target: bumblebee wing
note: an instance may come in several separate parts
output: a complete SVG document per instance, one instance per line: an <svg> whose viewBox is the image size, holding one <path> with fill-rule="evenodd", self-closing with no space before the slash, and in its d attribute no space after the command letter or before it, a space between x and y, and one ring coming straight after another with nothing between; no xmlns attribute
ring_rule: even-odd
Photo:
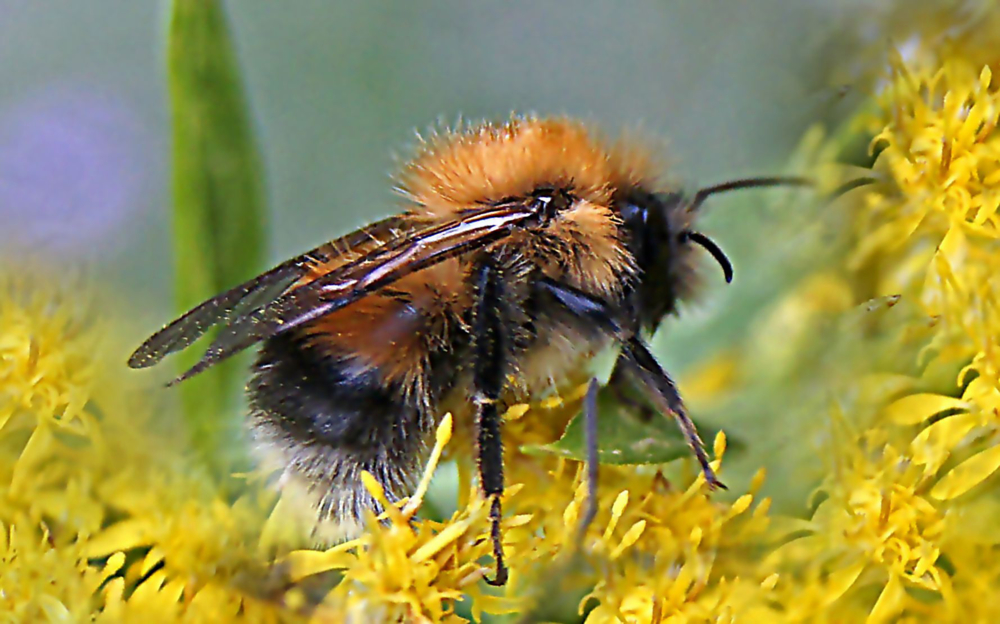
<svg viewBox="0 0 1000 624"><path fill-rule="evenodd" d="M221 331L199 362L170 384L178 383L239 352L256 343L275 336L338 310L417 271L482 247L508 236L511 230L537 217L537 211L527 204L517 203L474 211L446 223L425 228L391 242L308 283L288 291L269 304L231 322Z"/></svg>
<svg viewBox="0 0 1000 624"><path fill-rule="evenodd" d="M219 324L227 325L254 312L278 298L318 264L329 261L357 246L386 235L401 225L401 217L395 216L375 223L285 262L254 278L202 303L168 325L145 341L129 358L128 365L132 368L145 368L156 364L168 355L184 349L194 343L212 327Z"/></svg>

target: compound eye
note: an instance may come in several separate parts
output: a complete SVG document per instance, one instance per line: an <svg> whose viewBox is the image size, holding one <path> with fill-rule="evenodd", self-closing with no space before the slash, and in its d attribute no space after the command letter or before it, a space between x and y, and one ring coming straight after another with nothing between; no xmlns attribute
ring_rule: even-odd
<svg viewBox="0 0 1000 624"><path fill-rule="evenodd" d="M568 193L562 192L558 192L542 191L535 194L533 202L535 210L546 221L555 217L558 213L567 209L572 205L572 198Z"/></svg>
<svg viewBox="0 0 1000 624"><path fill-rule="evenodd" d="M647 219L648 210L645 208L632 203L626 203L621 206L620 211L623 221L628 223L645 224Z"/></svg>

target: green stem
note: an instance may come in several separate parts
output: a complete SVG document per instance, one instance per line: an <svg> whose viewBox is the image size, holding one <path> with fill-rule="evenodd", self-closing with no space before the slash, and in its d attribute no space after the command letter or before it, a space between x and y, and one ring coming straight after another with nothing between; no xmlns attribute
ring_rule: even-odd
<svg viewBox="0 0 1000 624"><path fill-rule="evenodd" d="M259 269L264 254L265 212L261 162L256 149L235 56L221 3L214 0L173 0L168 38L168 71L173 140L172 166L175 286L178 311L183 311L249 277ZM233 412L244 367L236 357L181 385L185 417L196 448L214 470L228 470L239 447L239 417ZM185 368L197 361L198 353L184 353L179 362Z"/></svg>

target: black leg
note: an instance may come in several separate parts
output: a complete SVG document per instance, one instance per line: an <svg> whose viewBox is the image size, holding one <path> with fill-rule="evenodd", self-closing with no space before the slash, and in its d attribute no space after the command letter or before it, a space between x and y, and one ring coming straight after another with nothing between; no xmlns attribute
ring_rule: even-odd
<svg viewBox="0 0 1000 624"><path fill-rule="evenodd" d="M562 284L547 278L543 278L537 283L540 289L560 303L566 310L579 319L589 321L595 329L620 340L624 339L628 333L619 322L618 315L607 303L573 287Z"/></svg>
<svg viewBox="0 0 1000 624"><path fill-rule="evenodd" d="M677 421L703 472L706 482L711 489L726 489L716 476L710 465L706 451L693 422L689 416L674 382L662 368L642 340L636 336L625 342L622 356L627 366L626 370L636 378L654 404L663 412L672 414Z"/></svg>
<svg viewBox="0 0 1000 624"><path fill-rule="evenodd" d="M490 585L500 586L506 583L509 574L504 562L501 536L501 496L504 490L501 419L497 404L506 377L506 360L509 355L508 337L504 325L502 312L504 291L503 284L492 261L488 259L482 263L475 276L477 299L473 329L474 333L474 398L477 404L478 456L481 487L490 502L491 537L496 565L496 573L493 579L485 579Z"/></svg>
<svg viewBox="0 0 1000 624"><path fill-rule="evenodd" d="M660 412L673 414L678 423L700 466L709 487L725 489L712 470L703 444L688 414L675 384L639 337L633 334L627 335L612 308L606 303L572 287L550 280L540 280L541 288L562 304L567 310L579 318L590 321L598 329L620 340L624 346L619 364L627 375L637 381L639 386Z"/></svg>
<svg viewBox="0 0 1000 624"><path fill-rule="evenodd" d="M585 420L585 430L587 481L588 488L586 505L579 526L579 533L581 540L586 530L595 517L597 510L597 492L599 472L598 439L597 433L598 422L597 398L600 382L596 379L591 379L584 401L583 411Z"/></svg>

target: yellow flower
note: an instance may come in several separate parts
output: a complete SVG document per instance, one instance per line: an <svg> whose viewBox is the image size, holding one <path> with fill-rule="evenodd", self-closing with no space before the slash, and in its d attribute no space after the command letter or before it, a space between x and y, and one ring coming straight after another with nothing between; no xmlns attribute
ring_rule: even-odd
<svg viewBox="0 0 1000 624"><path fill-rule="evenodd" d="M512 444L503 532L512 579L501 595L485 589L480 580L490 571L487 509L470 476L471 456L458 457L465 480L463 504L444 522L413 518L450 435L450 419L443 422L434 454L417 494L400 508L386 504L387 519L369 518L370 530L360 539L325 552L299 551L272 562L267 555L279 547L266 522L274 500L256 481L248 482L234 502L228 502L178 438L161 430L141 395L116 379L105 387L97 380L103 362L93 349L100 332L87 324L87 309L42 293L4 299L0 344L4 346L3 407L9 415L0 467L5 479L0 517L8 522L9 543L18 553L4 560L5 581L23 584L6 592L14 611L28 613L61 604L72 613L108 621L188 618L217 621L240 616L250 621L275 621L298 617L337 620L346 615L440 621L454 618L454 604L471 598L474 615L520 611L539 598L536 579L555 569L580 588L592 587L599 604L628 602L622 578L662 574L679 565L692 579L672 585L665 608L678 611L691 595L712 595L720 578L711 574L718 554L752 533L763 514L749 515L752 494L731 505L709 499L700 477L679 488L666 482L660 471L603 466L598 518L581 538L576 529L587 493L580 464L555 456L526 456ZM579 391L559 400L548 400L520 421L511 413L515 439L552 441L579 408ZM42 593L31 593L27 576L14 574L23 565L47 567L61 581ZM718 438L716 468L726 445ZM323 573L337 572L339 583ZM373 480L367 486L381 496ZM574 552L586 559L574 563Z"/></svg>
<svg viewBox="0 0 1000 624"><path fill-rule="evenodd" d="M819 617L833 621L858 620L859 608L869 621L951 620L987 611L972 603L998 577L969 549L970 542L998 543L995 531L975 519L988 511L973 492L1000 469L998 439L1000 312L998 308L1000 257L1000 136L996 129L1000 100L990 69L958 57L939 63L894 64L892 79L880 96L885 114L868 119L877 133L871 144L878 154L873 169L880 183L850 196L848 205L856 242L840 273L851 301L890 296L903 301L904 314L882 315L865 324L857 358L848 358L843 377L826 386L835 399L832 435L827 436L824 455L831 469L818 491L819 501L808 521L781 518L775 520L775 533L787 541L768 556L763 566L779 575L773 599L788 620L805 621ZM956 373L961 391L952 397L939 391ZM926 346L911 354L914 337Z"/></svg>
<svg viewBox="0 0 1000 624"><path fill-rule="evenodd" d="M895 64L892 83L883 91L882 98L886 111L885 119L877 118L872 124L887 123L872 140L872 149L879 151L874 170L892 182L892 187L881 187L866 194L855 225L861 239L850 263L854 267L864 267L874 254L904 253L902 259L894 256L896 292L905 291L912 273L910 257L928 263L934 248L924 245L923 237L934 246L954 227L971 234L996 239L1000 234L997 211L1000 198L1000 133L996 129L1000 106L1000 95L992 83L992 71L988 66L975 69L955 60L938 69L910 69L899 63Z"/></svg>
<svg viewBox="0 0 1000 624"><path fill-rule="evenodd" d="M10 477L11 494L15 496L25 474L34 469L47 452L56 434L86 436L95 429L95 416L87 407L96 367L98 344L95 332L84 331L80 318L72 313L73 306L35 290L28 279L0 275L0 436L9 441L28 435L19 448L19 458Z"/></svg>
<svg viewBox="0 0 1000 624"><path fill-rule="evenodd" d="M913 461L924 468L925 478L931 478L948 462L956 462L929 493L933 498L947 500L961 496L987 479L1000 468L1000 455L996 396L1000 385L1000 289L994 277L1000 272L1000 132L996 130L1000 108L1000 89L993 85L992 70L953 58L937 70L895 66L893 83L885 90L887 124L872 143L882 148L875 166L893 180L894 192L874 191L867 196L859 226L869 233L860 240L855 260L871 266L896 266L888 269L881 288L895 287L920 301L928 317L934 319L936 335L923 353L942 365L962 365L957 384L965 388L961 399L932 394L918 394L901 398L886 409L887 420L895 424L924 426L910 444ZM944 416L927 425L929 418Z"/></svg>
<svg viewBox="0 0 1000 624"><path fill-rule="evenodd" d="M234 504L226 501L185 449L181 438L157 421L139 388L131 387L104 358L104 324L97 322L81 288L60 286L58 280L17 281L4 277L0 306L0 412L6 419L0 434L0 519L4 522L4 556L0 572L10 613L44 613L49 620L80 621L95 616L111 621L167 618L171 614L207 619L214 614L243 612L252 621L273 620L279 606L267 594L267 562L256 557L256 529L266 516L267 500L248 493Z"/></svg>
<svg viewBox="0 0 1000 624"><path fill-rule="evenodd" d="M941 594L948 584L947 574L939 560L948 518L934 501L921 494L921 476L908 459L888 445L867 450L864 444L854 441L835 452L840 464L821 486L819 493L825 498L816 508L809 521L789 523L780 528L792 538L769 555L764 565L786 578L797 578L800 584L822 589L810 601L819 600L824 608L834 607L856 587L875 587L878 599L872 608L889 613L899 613L908 599L904 587L916 587ZM853 602L859 595L858 590L846 600Z"/></svg>
<svg viewBox="0 0 1000 624"><path fill-rule="evenodd" d="M751 607L761 608L764 602L758 594L766 595L768 591L736 579L731 581L724 578L711 585L697 581L697 574L688 563L658 574L650 574L648 570L634 567L624 571L610 580L599 583L590 597L605 596L604 600L587 615L586 623L621 622L632 624L651 622L736 622L746 617L754 617Z"/></svg>
<svg viewBox="0 0 1000 624"><path fill-rule="evenodd" d="M684 489L672 485L657 471L644 475L632 468L617 468L607 474L616 486L627 488L611 499L611 489L600 499L600 508L611 510L608 522L595 522L584 541L599 573L596 584L581 606L594 599L599 603L588 616L588 621L614 621L616 617L629 622L685 620L683 619L728 621L740 611L733 606L739 604L745 609L751 602L745 588L753 586L752 598L758 600L759 584L742 581L740 577L757 578L758 570L755 562L745 557L745 548L763 535L767 522L768 501L764 501L751 511L756 490L760 487L764 475L758 475L751 490L730 504L711 498L699 477ZM717 467L725 449L724 435L720 434L715 446Z"/></svg>
<svg viewBox="0 0 1000 624"><path fill-rule="evenodd" d="M452 434L452 419L447 415L439 425L435 448L428 463L423 480L414 496L398 505L389 502L377 481L365 473L365 485L386 510L384 518L378 519L369 513L367 532L361 537L325 551L302 550L291 553L285 562L292 580L298 581L329 570L341 570L341 578L318 607L317 617L335 617L346 614L360 621L443 621L453 616L453 604L467 594L475 599L477 612L503 613L516 611L517 602L481 593L479 582L490 570L484 559L492 550L484 530L488 525L488 507L480 496L472 495L468 506L458 511L446 523L414 519L441 455ZM508 535L523 520L516 517L505 519L504 528ZM514 548L508 539L508 552Z"/></svg>
<svg viewBox="0 0 1000 624"><path fill-rule="evenodd" d="M75 622L88 620L96 603L95 596L103 581L116 572L123 562L123 557L112 558L104 567L88 565L86 557L79 544L58 545L53 543L52 535L42 526L35 525L27 519L22 519L15 524L7 525L0 524L0 614L0 620L11 622L27 622L46 621Z"/></svg>

